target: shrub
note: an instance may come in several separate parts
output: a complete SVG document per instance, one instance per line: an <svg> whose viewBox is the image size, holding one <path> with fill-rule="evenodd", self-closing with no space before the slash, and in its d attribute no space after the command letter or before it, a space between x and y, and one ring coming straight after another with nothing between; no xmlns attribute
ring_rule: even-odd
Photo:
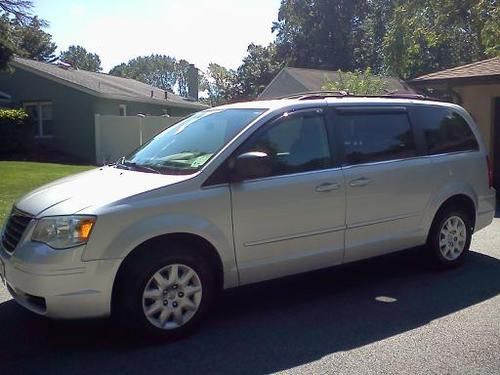
<svg viewBox="0 0 500 375"><path fill-rule="evenodd" d="M22 122L27 119L28 115L23 109L16 109L0 108L0 121L5 121L5 120L9 121Z"/></svg>
<svg viewBox="0 0 500 375"><path fill-rule="evenodd" d="M323 90L340 91L345 91L350 94L355 95L381 95L386 93L386 83L383 77L373 74L370 68L368 68L364 71L346 72L338 71L338 78L334 81L326 80L322 88Z"/></svg>
<svg viewBox="0 0 500 375"><path fill-rule="evenodd" d="M34 136L32 124L30 124L27 113L22 109L12 109L0 108L0 155L4 156L15 153L24 153L32 149Z"/></svg>

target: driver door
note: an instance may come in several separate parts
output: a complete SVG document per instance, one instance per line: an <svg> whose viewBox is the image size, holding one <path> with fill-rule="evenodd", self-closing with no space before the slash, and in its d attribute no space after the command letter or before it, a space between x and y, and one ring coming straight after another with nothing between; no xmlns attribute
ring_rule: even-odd
<svg viewBox="0 0 500 375"><path fill-rule="evenodd" d="M343 259L345 227L345 208L346 203L344 178L332 155L325 115L322 108L286 114L259 130L244 144L237 154L254 151L265 152L270 156L272 167L270 175L231 184L232 208L235 248L241 284L245 284L325 267L341 263Z"/></svg>

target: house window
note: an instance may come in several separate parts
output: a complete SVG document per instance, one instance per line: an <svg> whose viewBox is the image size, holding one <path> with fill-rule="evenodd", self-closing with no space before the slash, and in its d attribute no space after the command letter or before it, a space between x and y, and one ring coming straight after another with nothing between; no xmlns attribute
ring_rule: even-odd
<svg viewBox="0 0 500 375"><path fill-rule="evenodd" d="M53 137L53 129L52 124L53 120L52 107L52 102L37 102L35 103L25 103L24 107L26 111L35 124L35 137Z"/></svg>
<svg viewBox="0 0 500 375"><path fill-rule="evenodd" d="M119 115L122 116L127 116L127 106L124 104L120 104L119 107Z"/></svg>
<svg viewBox="0 0 500 375"><path fill-rule="evenodd" d="M11 102L11 96L5 93L0 91L0 103L6 103L6 104Z"/></svg>

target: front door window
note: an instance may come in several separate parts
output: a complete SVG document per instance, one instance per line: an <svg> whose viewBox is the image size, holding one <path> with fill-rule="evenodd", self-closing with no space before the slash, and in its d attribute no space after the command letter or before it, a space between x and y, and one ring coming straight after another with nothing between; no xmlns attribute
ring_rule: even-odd
<svg viewBox="0 0 500 375"><path fill-rule="evenodd" d="M253 151L265 152L271 158L272 166L271 176L277 176L323 169L331 167L331 160L327 134L323 115L320 113L312 112L283 118L269 128L254 137L244 149L241 153Z"/></svg>

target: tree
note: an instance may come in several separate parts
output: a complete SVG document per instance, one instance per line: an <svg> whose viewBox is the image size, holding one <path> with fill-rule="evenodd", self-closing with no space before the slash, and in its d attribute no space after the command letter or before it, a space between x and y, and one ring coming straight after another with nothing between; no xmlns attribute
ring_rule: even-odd
<svg viewBox="0 0 500 375"><path fill-rule="evenodd" d="M11 24L11 16L21 24L27 24L31 19L31 10L33 6L32 2L27 0L0 0L0 71L6 69L8 63L16 51L16 46L13 38L13 34Z"/></svg>
<svg viewBox="0 0 500 375"><path fill-rule="evenodd" d="M16 50L15 46L12 39L10 23L8 17L4 15L0 17L0 71L6 69L8 63L14 54Z"/></svg>
<svg viewBox="0 0 500 375"><path fill-rule="evenodd" d="M500 56L500 2L495 0L480 0L476 6L475 10L477 15L478 21L481 25L481 41L486 56L492 57L496 56Z"/></svg>
<svg viewBox="0 0 500 375"><path fill-rule="evenodd" d="M76 68L93 72L98 72L102 70L101 64L101 60L97 54L88 52L84 47L80 46L70 45L67 51L63 51L60 55L60 60L70 64Z"/></svg>
<svg viewBox="0 0 500 375"><path fill-rule="evenodd" d="M367 0L282 0L278 15L278 21L274 22L272 30L277 33L276 43L278 58L291 66L311 68L318 68L351 70L358 67L353 56L355 47L359 42L362 31L362 25L367 13Z"/></svg>
<svg viewBox="0 0 500 375"><path fill-rule="evenodd" d="M276 47L273 43L266 47L251 43L247 49L247 54L244 58L241 65L237 70L237 77L238 87L234 89L239 90L239 96L243 99L254 98L260 94L263 90L271 81L281 69L283 65L278 59L276 53Z"/></svg>
<svg viewBox="0 0 500 375"><path fill-rule="evenodd" d="M149 56L142 56L132 59L127 63L123 63L111 69L109 74L124 77L135 79L140 81L162 89L172 91L177 81L178 74L177 67L177 62L175 58L169 56L153 54Z"/></svg>
<svg viewBox="0 0 500 375"><path fill-rule="evenodd" d="M406 79L434 71L472 62L490 56L500 55L500 4L498 0L282 0L277 19L272 28L276 35L276 47L277 59L290 66L350 71L371 68L373 72L380 74L391 74Z"/></svg>
<svg viewBox="0 0 500 375"><path fill-rule="evenodd" d="M386 93L386 82L382 76L374 75L371 69L367 68L365 71L346 72L338 71L338 78L334 81L326 81L322 88L323 90L334 91L344 91L350 94L362 96L367 95L381 95Z"/></svg>
<svg viewBox="0 0 500 375"><path fill-rule="evenodd" d="M127 77L128 71L128 67L127 63L121 63L121 64L114 66L108 73L108 74L120 77L132 78L131 77Z"/></svg>
<svg viewBox="0 0 500 375"><path fill-rule="evenodd" d="M403 78L407 79L430 72L464 64L484 58L486 54L493 55L499 40L500 26L498 15L498 0L403 0L395 7L392 18L389 23L383 44L384 61L390 72Z"/></svg>
<svg viewBox="0 0 500 375"><path fill-rule="evenodd" d="M180 96L187 97L189 96L188 76L191 64L187 60L182 59L177 62L176 67L176 76L178 92Z"/></svg>
<svg viewBox="0 0 500 375"><path fill-rule="evenodd" d="M395 6L396 0L379 0L375 1L367 1L366 16L359 28L359 32L357 33L353 51L354 65L360 69L364 69L369 66L375 73L382 74L386 72L386 67L384 63L383 46L383 41L387 31L387 26L392 17L393 11Z"/></svg>
<svg viewBox="0 0 500 375"><path fill-rule="evenodd" d="M36 60L50 62L56 59L55 51L57 48L56 44L52 41L52 36L44 31L43 28L46 27L47 23L35 16L28 24L24 25L15 20L12 24L15 45L20 56Z"/></svg>
<svg viewBox="0 0 500 375"><path fill-rule="evenodd" d="M0 0L0 15L4 15L11 16L20 24L25 25L30 23L33 19L31 11L33 7L33 2L30 0Z"/></svg>
<svg viewBox="0 0 500 375"><path fill-rule="evenodd" d="M237 75L235 71L228 69L216 63L210 63L206 72L202 76L200 89L207 92L208 96L206 103L212 106L215 106L227 103L233 100L238 96L236 88L237 86Z"/></svg>

